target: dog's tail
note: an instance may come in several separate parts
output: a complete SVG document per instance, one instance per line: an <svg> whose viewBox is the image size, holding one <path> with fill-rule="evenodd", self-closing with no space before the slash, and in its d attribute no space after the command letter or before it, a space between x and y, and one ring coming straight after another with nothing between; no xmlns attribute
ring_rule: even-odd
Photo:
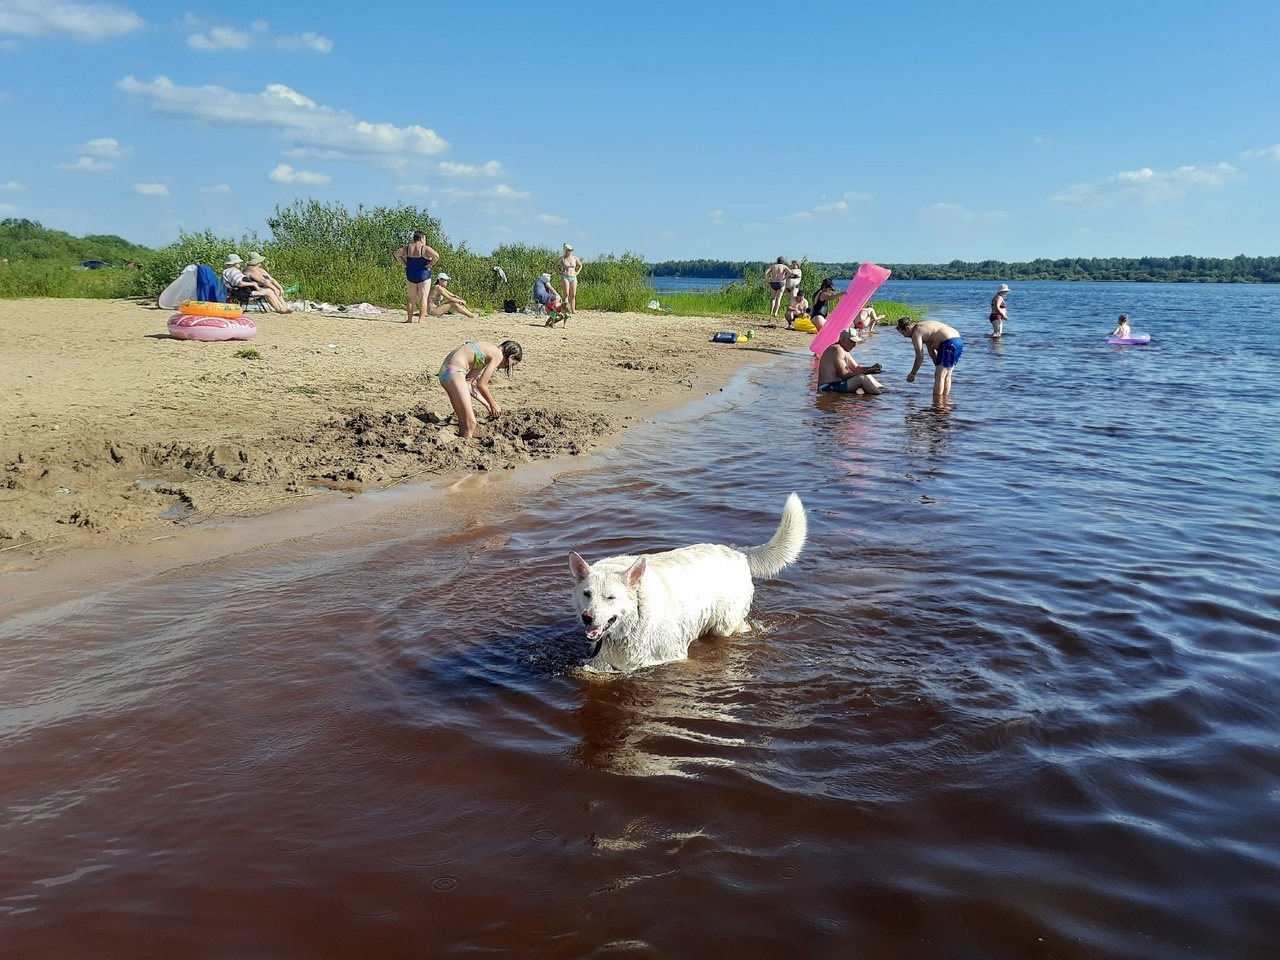
<svg viewBox="0 0 1280 960"><path fill-rule="evenodd" d="M770 578L797 559L807 539L807 517L803 506L798 496L793 492L787 499L777 531L769 541L761 546L740 549L747 559L752 578Z"/></svg>

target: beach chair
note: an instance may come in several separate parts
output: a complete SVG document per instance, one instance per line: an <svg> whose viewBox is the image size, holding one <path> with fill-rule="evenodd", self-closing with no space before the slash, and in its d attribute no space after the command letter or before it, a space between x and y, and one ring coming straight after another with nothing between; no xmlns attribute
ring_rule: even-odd
<svg viewBox="0 0 1280 960"><path fill-rule="evenodd" d="M239 303L246 311L257 310L263 312L269 312L270 308L264 294L256 292L246 287L227 287L227 303Z"/></svg>

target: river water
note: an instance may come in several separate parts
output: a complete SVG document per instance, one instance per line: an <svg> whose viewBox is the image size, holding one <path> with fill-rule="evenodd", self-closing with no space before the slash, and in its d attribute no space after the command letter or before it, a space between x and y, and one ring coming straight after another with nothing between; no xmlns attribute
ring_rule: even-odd
<svg viewBox="0 0 1280 960"><path fill-rule="evenodd" d="M672 957L1274 958L1280 938L1280 454L1274 344L1280 287L1029 283L1014 286L1004 341L984 337L992 284L889 282L879 296L926 305L967 338L949 407L931 405L929 368L909 386L910 343L887 328L856 349L864 362L882 362L891 391L878 398L815 396L808 352L769 357L714 396L634 432L614 451L569 465L550 483L501 482L434 501L404 501L348 527L117 582L9 617L0 630L0 956L126 958L585 956ZM572 672L587 650L569 605L568 549L590 558L706 540L756 544L768 538L792 489L809 509L810 541L799 563L758 587L752 633L694 644L689 660L605 683ZM1123 309L1151 345L1113 348L1103 339Z"/></svg>

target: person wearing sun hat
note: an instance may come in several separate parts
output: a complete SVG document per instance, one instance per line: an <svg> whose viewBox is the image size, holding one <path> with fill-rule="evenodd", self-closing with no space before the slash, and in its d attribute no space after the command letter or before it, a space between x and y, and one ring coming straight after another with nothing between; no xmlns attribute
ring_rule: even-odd
<svg viewBox="0 0 1280 960"><path fill-rule="evenodd" d="M852 358L851 350L862 340L853 329L847 328L842 330L836 342L825 349L819 361L818 374L818 392L849 393L879 395L884 387L872 374L881 372L882 368L880 364L865 366L859 364Z"/></svg>
<svg viewBox="0 0 1280 960"><path fill-rule="evenodd" d="M556 268L559 272L565 288L565 299L567 312L571 314L576 312L576 296L578 285L578 280L584 265L582 260L575 255L571 244L565 242L563 256L556 262Z"/></svg>
<svg viewBox="0 0 1280 960"><path fill-rule="evenodd" d="M283 299L275 290L264 286L241 269L244 262L239 255L233 253L227 257L222 277L224 284L229 288L248 289L250 293L263 299L277 312L284 314L292 312Z"/></svg>
<svg viewBox="0 0 1280 960"><path fill-rule="evenodd" d="M1003 331L1003 324L1007 317L1007 308L1004 296L1011 291L1007 284L1001 284L998 290L991 300L991 309L989 318L993 329L993 338L1001 338Z"/></svg>
<svg viewBox="0 0 1280 960"><path fill-rule="evenodd" d="M468 309L466 300L450 291L447 285L451 278L447 273L442 271L437 274L429 294L429 315L439 317L449 313L457 313L472 319L476 315Z"/></svg>
<svg viewBox="0 0 1280 960"><path fill-rule="evenodd" d="M244 269L244 273L261 287L273 291L283 302L284 294L283 288L264 268L265 259L258 251L251 251Z"/></svg>

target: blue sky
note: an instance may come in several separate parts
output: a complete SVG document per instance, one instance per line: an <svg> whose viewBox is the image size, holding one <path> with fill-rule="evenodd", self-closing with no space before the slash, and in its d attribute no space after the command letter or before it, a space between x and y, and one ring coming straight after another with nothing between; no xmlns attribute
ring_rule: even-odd
<svg viewBox="0 0 1280 960"><path fill-rule="evenodd" d="M73 234L114 233L150 246L165 245L183 229L237 237L297 198L373 206L403 202L430 208L451 238L484 253L501 243L573 244L580 255L631 250L651 260L698 258L934 261L1089 256L1280 254L1280 6L1272 2L1183 3L690 3L271 3L182 7L156 2L0 0L0 217L25 217Z"/></svg>

